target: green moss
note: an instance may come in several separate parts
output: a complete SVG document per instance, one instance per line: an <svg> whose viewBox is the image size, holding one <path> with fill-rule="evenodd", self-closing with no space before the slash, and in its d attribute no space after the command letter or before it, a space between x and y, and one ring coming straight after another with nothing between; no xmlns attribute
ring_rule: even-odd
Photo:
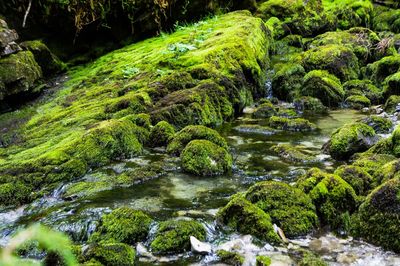
<svg viewBox="0 0 400 266"><path fill-rule="evenodd" d="M165 121L160 121L162 122L158 122L151 130L150 133L149 142L150 146L155 146L153 147L160 146L166 146L168 143L173 137L175 133L175 129L172 125Z"/></svg>
<svg viewBox="0 0 400 266"><path fill-rule="evenodd" d="M386 101L384 106L384 110L389 113L392 113L396 111L396 108L397 106L400 102L400 96L396 95L391 95Z"/></svg>
<svg viewBox="0 0 400 266"><path fill-rule="evenodd" d="M145 165L138 168L131 169L127 171L124 171L122 174L118 175L114 181L117 185L124 186L122 187L131 186L149 180L153 179L158 178L165 175L166 173L162 166L164 166L162 162L152 162L148 165Z"/></svg>
<svg viewBox="0 0 400 266"><path fill-rule="evenodd" d="M274 70L275 72L272 78L272 88L274 96L278 97L279 99L289 101L293 99L296 94L301 89L305 72L304 68L300 64L287 63L283 64L274 64Z"/></svg>
<svg viewBox="0 0 400 266"><path fill-rule="evenodd" d="M89 197L101 191L107 190L112 188L113 184L111 182L103 181L98 181L92 182L83 181L75 183L74 183L69 186L66 191L63 195L64 198L72 198L86 196L84 197Z"/></svg>
<svg viewBox="0 0 400 266"><path fill-rule="evenodd" d="M301 260L298 265L301 266L328 266L328 263L327 263L322 259L316 255L311 252L307 251L303 253L303 256Z"/></svg>
<svg viewBox="0 0 400 266"><path fill-rule="evenodd" d="M313 162L317 159L313 156L313 154L306 150L305 149L306 147L298 145L299 146L295 146L288 144L279 144L271 147L271 150L278 154L279 157L286 161L298 163L308 163Z"/></svg>
<svg viewBox="0 0 400 266"><path fill-rule="evenodd" d="M329 175L318 168L314 167L314 168L309 169L304 175L300 176L296 182L296 187L302 190L306 193L308 194L321 180L328 176Z"/></svg>
<svg viewBox="0 0 400 266"><path fill-rule="evenodd" d="M304 68L307 72L314 70L325 70L339 78L342 81L346 81L358 78L359 72L359 66L357 58L351 49L345 46L339 45L327 45L307 50L302 56L302 64Z"/></svg>
<svg viewBox="0 0 400 266"><path fill-rule="evenodd" d="M384 94L387 98L388 97L392 95L399 95L400 93L400 69L399 67L399 72L396 73L387 77L384 82L385 82Z"/></svg>
<svg viewBox="0 0 400 266"><path fill-rule="evenodd" d="M42 76L42 72L40 67L35 60L33 54L29 51L22 51L0 59L0 101L2 101L4 97L12 95L23 92L31 92L34 86Z"/></svg>
<svg viewBox="0 0 400 266"><path fill-rule="evenodd" d="M359 122L360 122L364 123L373 128L376 133L389 133L393 126L393 122L390 119L383 117L375 115L373 115L359 120Z"/></svg>
<svg viewBox="0 0 400 266"><path fill-rule="evenodd" d="M224 207L219 210L217 215L217 219L220 223L224 224L233 229L243 234L250 234L255 236L270 243L280 243L281 241L279 237L275 232L271 221L271 217L262 210L244 198L242 194L238 194L233 196L229 203Z"/></svg>
<svg viewBox="0 0 400 266"><path fill-rule="evenodd" d="M91 236L90 241L92 242L107 241L115 241L133 245L134 244L140 241L144 241L146 238L149 231L152 220L148 215L143 212L138 210L134 210L128 207L121 207L116 209L109 214L104 215L101 220L101 223L96 232Z"/></svg>
<svg viewBox="0 0 400 266"><path fill-rule="evenodd" d="M309 114L323 114L327 113L328 110L322 103L318 98L315 98L307 96L303 96L294 100L294 104L297 110Z"/></svg>
<svg viewBox="0 0 400 266"><path fill-rule="evenodd" d="M189 173L197 175L204 176L219 175L227 172L231 170L232 166L232 158L227 150L207 140L193 140L188 144L182 152L180 157L183 170Z"/></svg>
<svg viewBox="0 0 400 266"><path fill-rule="evenodd" d="M188 126L179 131L175 135L167 147L167 152L175 155L179 155L189 142L196 139L204 139L209 141L225 149L229 148L224 138L222 138L218 132L212 129L208 128L204 126Z"/></svg>
<svg viewBox="0 0 400 266"><path fill-rule="evenodd" d="M385 164L378 169L377 170L374 176L375 181L376 185L380 185L385 182L394 178L398 178L399 177L398 172L399 166L400 168L400 163L398 159L396 160L394 160Z"/></svg>
<svg viewBox="0 0 400 266"><path fill-rule="evenodd" d="M130 266L136 265L135 264L136 251L130 246L126 244L120 243L110 243L104 242L106 243L99 243L91 245L88 249L85 254L85 258L87 261L94 260L101 263L101 265Z"/></svg>
<svg viewBox="0 0 400 266"><path fill-rule="evenodd" d="M343 215L348 212L351 213L355 211L357 206L357 197L353 188L345 181L340 177L336 175L327 175L319 182L315 186L309 193L309 195L317 209L317 213L322 223L330 225L334 229L338 229L347 230Z"/></svg>
<svg viewBox="0 0 400 266"><path fill-rule="evenodd" d="M316 125L305 119L301 118L289 118L283 117L273 116L268 120L268 125L272 128L281 130L294 131L311 131L316 129Z"/></svg>
<svg viewBox="0 0 400 266"><path fill-rule="evenodd" d="M255 118L268 118L277 114L277 108L269 101L265 102L264 102L257 107L252 115Z"/></svg>
<svg viewBox="0 0 400 266"><path fill-rule="evenodd" d="M245 258L241 255L235 252L228 251L224 250L218 250L217 252L217 256L219 257L221 262L226 263L229 265L238 266L240 266L244 264Z"/></svg>
<svg viewBox="0 0 400 266"><path fill-rule="evenodd" d="M371 106L371 102L366 96L360 95L354 95L347 97L345 101L345 104L354 109L360 110L366 107L370 107Z"/></svg>
<svg viewBox="0 0 400 266"><path fill-rule="evenodd" d="M393 154L394 155L397 157L399 157L400 155L400 128L398 125L393 132L391 140L392 140Z"/></svg>
<svg viewBox="0 0 400 266"><path fill-rule="evenodd" d="M366 76L372 81L379 87L383 86L382 85L382 82L389 76L399 71L400 65L400 55L395 55L391 56L388 56L381 59L371 64L367 65L366 72Z"/></svg>
<svg viewBox="0 0 400 266"><path fill-rule="evenodd" d="M360 207L356 219L353 219L353 232L356 236L360 236L369 242L397 252L400 252L400 237L398 229L400 225L399 215L400 205L400 179L392 179L383 184L370 193L365 201Z"/></svg>
<svg viewBox="0 0 400 266"><path fill-rule="evenodd" d="M272 181L264 181L256 184L249 188L245 195L245 198L261 209L271 217L272 223L276 224L284 231L287 236L292 237L306 234L312 231L318 224L318 218L315 212L315 207L309 197L304 192L285 183Z"/></svg>
<svg viewBox="0 0 400 266"><path fill-rule="evenodd" d="M400 21L399 17L400 15L400 11L397 9L387 9L383 11L385 12L381 12L374 17L373 22L373 28L378 31L390 31L398 33L400 33Z"/></svg>
<svg viewBox="0 0 400 266"><path fill-rule="evenodd" d="M373 145L377 141L375 132L373 128L363 123L359 123L355 123L347 124L336 130L331 136L331 138L328 144L328 149L331 156L335 159L341 160L345 160L355 153L365 151Z"/></svg>
<svg viewBox="0 0 400 266"><path fill-rule="evenodd" d="M193 236L202 241L204 241L206 237L206 233L205 229L202 224L196 221L188 220L168 220L160 223L158 227L155 235L155 239L151 243L151 248L154 253L162 254L171 253L179 253L190 249L190 236Z"/></svg>
<svg viewBox="0 0 400 266"><path fill-rule="evenodd" d="M257 256L256 257L256 266L267 266L271 265L271 258L267 256L259 255Z"/></svg>
<svg viewBox="0 0 400 266"><path fill-rule="evenodd" d="M357 195L361 195L365 196L373 187L373 179L371 175L362 168L358 166L346 165L342 165L344 166L341 166L335 170L334 174L339 176L349 184L350 184L356 193Z"/></svg>
<svg viewBox="0 0 400 266"><path fill-rule="evenodd" d="M20 44L24 49L29 51L33 53L35 59L41 68L45 76L51 75L66 70L66 66L58 57L53 54L50 50L42 41L38 40L32 41L26 41Z"/></svg>
<svg viewBox="0 0 400 266"><path fill-rule="evenodd" d="M343 84L343 89L344 87L346 97L348 97L354 95L359 95L364 96L370 100L371 102L376 104L381 102L383 97L382 95L383 91L374 86L370 80L352 80Z"/></svg>
<svg viewBox="0 0 400 266"><path fill-rule="evenodd" d="M387 163L396 159L397 158L392 155L384 154L365 154L355 160L353 163L354 166L358 166L360 167L367 172L372 176L375 177L380 168L381 167Z"/></svg>
<svg viewBox="0 0 400 266"><path fill-rule="evenodd" d="M340 102L342 102L344 95L344 91L342 86L339 80L335 76L330 74L326 71L320 70L313 70L306 74L304 78L303 86L301 92L301 94L305 96L309 96L317 98L325 105L331 107L338 106Z"/></svg>
<svg viewBox="0 0 400 266"><path fill-rule="evenodd" d="M31 198L32 187L24 184L23 182L17 181L15 182L9 182L1 184L0 185L0 199L1 205L11 204L15 204L28 202Z"/></svg>

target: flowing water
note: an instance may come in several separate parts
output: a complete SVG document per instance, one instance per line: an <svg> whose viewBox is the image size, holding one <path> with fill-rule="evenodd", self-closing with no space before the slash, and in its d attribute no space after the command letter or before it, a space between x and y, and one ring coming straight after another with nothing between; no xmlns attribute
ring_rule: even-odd
<svg viewBox="0 0 400 266"><path fill-rule="evenodd" d="M84 197L63 197L68 185L61 186L50 195L31 204L15 209L1 210L0 215L0 244L5 244L12 233L32 222L40 222L67 233L76 241L84 242L95 229L102 214L109 212L115 208L123 205L146 211L159 220L174 218L196 218L207 227L208 235L207 241L215 246L228 241L240 243L239 251L252 258L256 254L265 254L271 256L277 262L281 261L285 266L293 263L292 258L299 247L309 248L322 255L324 259L334 265L400 265L400 256L352 239L339 239L326 232L319 232L301 239L292 240L287 248L272 247L265 243L250 240L248 236L241 236L219 227L215 224L215 215L218 209L226 204L232 194L245 190L255 182L274 179L290 183L309 168L316 166L327 171L333 171L339 164L321 152L321 147L328 139L331 132L346 123L354 121L364 116L351 110L339 110L320 117L307 117L319 127L317 131L306 133L292 132L278 132L272 135L253 131L237 131L238 126L267 123L262 120L256 121L245 115L232 122L221 125L218 130L227 140L234 156L234 169L231 175L206 178L191 176L180 171L178 158L172 158L159 149L147 150L143 156L117 163L88 174L82 179L87 181L100 179L106 180L127 169L140 171L141 167L161 161L165 172L162 176L135 185L131 187L119 188L105 187L98 192ZM287 143L301 146L315 157L313 161L299 163L286 162L269 149L279 143ZM159 259L156 264L169 265L186 265L191 263L199 265L212 264L216 259L215 255L201 256L190 253ZM154 265L155 263L140 259L139 265Z"/></svg>

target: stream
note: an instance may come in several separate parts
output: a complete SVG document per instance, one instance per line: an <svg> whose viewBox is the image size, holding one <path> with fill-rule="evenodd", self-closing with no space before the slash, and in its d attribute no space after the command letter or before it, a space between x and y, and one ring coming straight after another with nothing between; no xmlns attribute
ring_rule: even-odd
<svg viewBox="0 0 400 266"><path fill-rule="evenodd" d="M158 220L165 220L169 218L194 218L202 222L207 227L207 241L215 247L223 243L234 244L239 253L251 258L258 254L265 254L271 257L274 265L292 265L296 250L301 247L313 250L331 265L400 265L400 256L352 238L340 239L327 232L317 232L301 239L291 239L288 247L273 247L268 244L229 231L225 228L220 228L215 222L215 215L218 209L227 203L232 194L245 190L254 183L264 180L278 180L290 183L312 166L331 172L340 164L321 152L321 147L329 138L331 132L346 123L354 121L365 116L355 111L343 109L318 117L305 117L318 126L318 131L305 133L281 131L271 135L266 132L257 132L250 130L238 130L238 126L242 126L258 124L263 125L267 121L251 119L246 113L232 122L223 124L217 129L227 140L234 158L234 169L232 174L208 178L191 176L180 171L178 159L169 156L161 149L148 149L143 156L110 165L87 174L82 180L106 180L128 169L133 170L160 162L163 167L163 174L159 176L130 187L105 187L90 195L65 198L64 194L69 183L57 188L51 195L16 209L5 209L0 211L0 244L5 245L10 237L16 230L34 222L40 222L67 233L74 241L83 243L95 229L102 214L107 213L120 206L127 206L146 211ZM216 255L201 256L189 253L179 255L159 258L155 262L140 256L138 265L206 265L217 263ZM279 143L285 143L293 145L299 145L315 158L311 161L298 163L288 162L277 156L270 148Z"/></svg>

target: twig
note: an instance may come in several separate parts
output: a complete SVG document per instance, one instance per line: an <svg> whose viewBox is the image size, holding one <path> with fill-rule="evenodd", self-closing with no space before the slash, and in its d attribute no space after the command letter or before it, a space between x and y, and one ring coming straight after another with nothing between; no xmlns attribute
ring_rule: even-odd
<svg viewBox="0 0 400 266"><path fill-rule="evenodd" d="M27 18L31 8L32 0L29 0L29 3L26 11L24 17L22 25L23 28L25 28Z"/></svg>

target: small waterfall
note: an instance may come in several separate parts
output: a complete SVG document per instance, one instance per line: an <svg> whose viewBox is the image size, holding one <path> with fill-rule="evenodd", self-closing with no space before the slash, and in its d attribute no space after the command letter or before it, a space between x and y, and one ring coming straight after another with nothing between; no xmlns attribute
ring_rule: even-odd
<svg viewBox="0 0 400 266"><path fill-rule="evenodd" d="M272 77L274 73L274 70L272 69L268 69L266 73L266 79L264 84L266 95L265 95L267 99L269 99L273 98L272 80Z"/></svg>

